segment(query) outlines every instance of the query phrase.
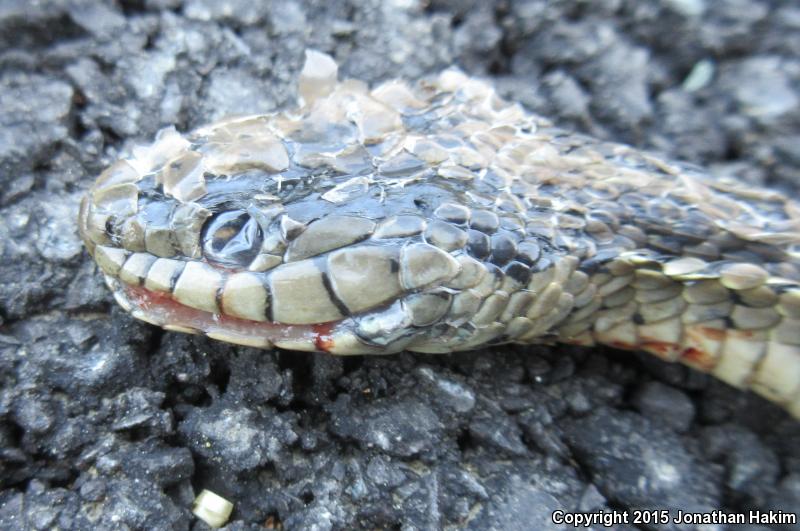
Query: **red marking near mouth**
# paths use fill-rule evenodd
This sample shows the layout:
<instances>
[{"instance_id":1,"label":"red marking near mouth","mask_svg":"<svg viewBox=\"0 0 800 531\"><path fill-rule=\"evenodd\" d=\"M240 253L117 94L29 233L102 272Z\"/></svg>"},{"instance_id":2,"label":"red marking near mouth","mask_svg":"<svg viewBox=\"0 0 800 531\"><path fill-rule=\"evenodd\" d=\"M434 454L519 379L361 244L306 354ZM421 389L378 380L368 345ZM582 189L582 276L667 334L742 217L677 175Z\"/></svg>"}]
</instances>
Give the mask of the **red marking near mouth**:
<instances>
[{"instance_id":1,"label":"red marking near mouth","mask_svg":"<svg viewBox=\"0 0 800 531\"><path fill-rule=\"evenodd\" d=\"M326 323L311 325L313 330L316 335L314 342L316 347L323 352L330 352L334 345L332 332L335 322L330 323Z\"/></svg>"},{"instance_id":2,"label":"red marking near mouth","mask_svg":"<svg viewBox=\"0 0 800 531\"><path fill-rule=\"evenodd\" d=\"M262 339L272 343L283 341L304 341L324 352L329 352L334 346L332 331L339 321L306 325L286 324L267 321L255 321L222 314L211 313L186 306L175 300L170 293L152 291L139 286L124 285L124 292L131 304L146 314L149 320L161 325L176 325L201 331L207 334L223 334L230 337L231 342L252 346Z\"/></svg>"}]
</instances>

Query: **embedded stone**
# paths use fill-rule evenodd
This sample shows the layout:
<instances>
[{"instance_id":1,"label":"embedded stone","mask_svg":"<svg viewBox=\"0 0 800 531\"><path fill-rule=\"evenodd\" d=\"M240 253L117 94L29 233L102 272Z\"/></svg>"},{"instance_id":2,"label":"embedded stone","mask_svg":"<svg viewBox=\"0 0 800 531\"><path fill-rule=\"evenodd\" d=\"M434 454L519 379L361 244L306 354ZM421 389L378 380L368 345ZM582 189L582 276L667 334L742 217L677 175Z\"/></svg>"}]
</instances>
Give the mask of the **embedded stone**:
<instances>
[{"instance_id":1,"label":"embedded stone","mask_svg":"<svg viewBox=\"0 0 800 531\"><path fill-rule=\"evenodd\" d=\"M369 237L375 227L375 223L368 219L360 217L339 215L334 214L324 217L313 222L298 236L289 244L285 257L287 262L297 261L354 243Z\"/></svg>"},{"instance_id":2,"label":"embedded stone","mask_svg":"<svg viewBox=\"0 0 800 531\"><path fill-rule=\"evenodd\" d=\"M459 273L460 269L459 263L449 254L431 245L423 243L413 243L402 248L401 255L400 277L403 287L408 290L414 290L437 282L441 282L451 279Z\"/></svg>"},{"instance_id":3,"label":"embedded stone","mask_svg":"<svg viewBox=\"0 0 800 531\"><path fill-rule=\"evenodd\" d=\"M224 313L232 316L255 321L267 321L268 295L261 276L246 271L229 275L221 294L221 306Z\"/></svg>"},{"instance_id":4,"label":"embedded stone","mask_svg":"<svg viewBox=\"0 0 800 531\"><path fill-rule=\"evenodd\" d=\"M233 503L211 491L204 489L194 500L192 511L195 516L212 528L218 528L224 526L227 522L233 510Z\"/></svg>"},{"instance_id":5,"label":"embedded stone","mask_svg":"<svg viewBox=\"0 0 800 531\"><path fill-rule=\"evenodd\" d=\"M192 261L187 263L175 284L173 295L178 302L187 306L211 313L218 313L217 298L217 292L222 286L223 277L220 273L204 263Z\"/></svg>"},{"instance_id":6,"label":"embedded stone","mask_svg":"<svg viewBox=\"0 0 800 531\"><path fill-rule=\"evenodd\" d=\"M357 246L333 252L328 258L328 272L332 287L337 296L352 313L368 309L394 298L403 291L399 278L399 254L395 247ZM305 234L312 230L312 226Z\"/></svg>"}]
</instances>

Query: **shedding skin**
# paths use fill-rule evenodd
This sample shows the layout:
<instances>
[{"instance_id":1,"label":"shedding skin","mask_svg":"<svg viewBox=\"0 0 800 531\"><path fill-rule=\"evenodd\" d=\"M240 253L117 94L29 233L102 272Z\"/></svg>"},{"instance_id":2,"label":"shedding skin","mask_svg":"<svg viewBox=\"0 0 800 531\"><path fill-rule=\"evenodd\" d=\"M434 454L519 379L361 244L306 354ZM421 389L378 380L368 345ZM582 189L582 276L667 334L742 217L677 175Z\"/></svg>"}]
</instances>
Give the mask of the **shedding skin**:
<instances>
[{"instance_id":1,"label":"shedding skin","mask_svg":"<svg viewBox=\"0 0 800 531\"><path fill-rule=\"evenodd\" d=\"M778 193L729 179L712 179L704 170L627 147L567 132L497 96L490 85L453 69L412 84L396 79L372 88L357 80L339 80L335 61L311 50L299 80L299 106L279 113L230 118L182 135L173 129L161 131L152 146L140 147L102 173L83 201L78 221L81 235L120 304L135 317L170 330L194 333L241 345L343 354L387 354L403 351L447 353L506 343L560 343L639 350L710 373L734 386L755 391L800 417L800 205Z\"/></svg>"}]
</instances>

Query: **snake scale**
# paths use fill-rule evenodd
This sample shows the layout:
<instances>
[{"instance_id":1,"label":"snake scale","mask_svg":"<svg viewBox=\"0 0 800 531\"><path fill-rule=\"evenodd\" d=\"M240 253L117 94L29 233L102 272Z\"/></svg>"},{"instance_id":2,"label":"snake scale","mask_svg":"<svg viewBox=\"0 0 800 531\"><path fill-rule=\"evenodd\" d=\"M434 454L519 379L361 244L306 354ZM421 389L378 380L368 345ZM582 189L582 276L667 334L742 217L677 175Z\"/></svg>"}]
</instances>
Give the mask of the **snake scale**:
<instances>
[{"instance_id":1,"label":"snake scale","mask_svg":"<svg viewBox=\"0 0 800 531\"><path fill-rule=\"evenodd\" d=\"M383 354L401 351L445 353L496 344L556 342L637 349L708 372L734 386L754 390L800 418L800 205L776 192L710 176L698 167L663 160L638 150L562 130L498 96L489 84L452 69L411 84L396 79L372 88L358 80L338 81L338 68L331 57L311 50L299 79L300 106L278 113L227 119L182 136L172 128L161 131L151 146L138 148L102 173L84 198L79 216L80 233L120 305L135 317L169 330L196 333L240 345L345 354Z\"/></svg>"}]
</instances>

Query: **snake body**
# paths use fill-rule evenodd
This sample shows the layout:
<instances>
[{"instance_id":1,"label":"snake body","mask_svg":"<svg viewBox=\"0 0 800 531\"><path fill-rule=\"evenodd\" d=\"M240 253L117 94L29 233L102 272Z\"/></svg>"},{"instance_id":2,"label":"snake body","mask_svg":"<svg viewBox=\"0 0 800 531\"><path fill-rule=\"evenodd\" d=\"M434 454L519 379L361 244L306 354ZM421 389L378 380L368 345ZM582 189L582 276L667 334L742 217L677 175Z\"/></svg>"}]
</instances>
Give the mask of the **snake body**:
<instances>
[{"instance_id":1,"label":"snake body","mask_svg":"<svg viewBox=\"0 0 800 531\"><path fill-rule=\"evenodd\" d=\"M372 89L358 80L337 81L337 65L326 55L309 51L299 82L300 106L289 111L224 120L180 136L173 128L162 131L151 146L138 148L101 174L82 203L79 222L81 235L119 303L136 317L170 330L199 333L234 344L347 354L384 354L404 350L439 353L479 348L490 344L553 342L638 349L709 372L734 386L753 390L800 416L800 206L775 192L724 179L712 179L700 168L666 161L635 149L566 132L498 97L490 85L453 69L413 84L392 80Z\"/></svg>"}]
</instances>

